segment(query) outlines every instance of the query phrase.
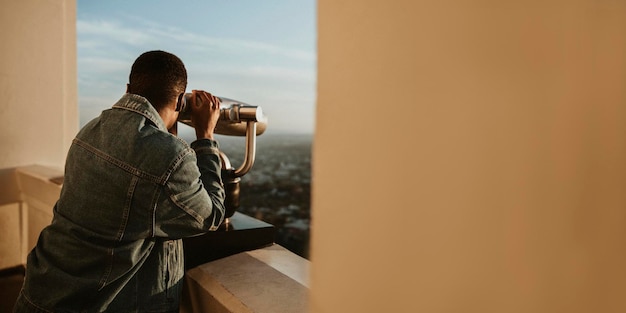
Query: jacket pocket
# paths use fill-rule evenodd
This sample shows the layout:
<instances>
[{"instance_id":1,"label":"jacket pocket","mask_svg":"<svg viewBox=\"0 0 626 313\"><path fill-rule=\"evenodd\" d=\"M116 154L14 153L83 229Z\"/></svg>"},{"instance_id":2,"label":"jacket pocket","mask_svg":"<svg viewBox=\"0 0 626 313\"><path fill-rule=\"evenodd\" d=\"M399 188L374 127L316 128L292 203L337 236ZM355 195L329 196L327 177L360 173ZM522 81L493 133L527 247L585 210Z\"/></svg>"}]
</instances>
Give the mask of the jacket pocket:
<instances>
[{"instance_id":1,"label":"jacket pocket","mask_svg":"<svg viewBox=\"0 0 626 313\"><path fill-rule=\"evenodd\" d=\"M162 241L158 240L154 249L160 251L151 257L157 258L158 270L158 275L153 271L146 271L153 274L149 276L144 275L140 281L146 282L141 286L142 290L139 294L145 294L146 296L141 298L141 312L177 312L179 307L182 290L182 282L184 271L183 266L182 243L177 242L180 240L168 240Z\"/></svg>"},{"instance_id":2,"label":"jacket pocket","mask_svg":"<svg viewBox=\"0 0 626 313\"><path fill-rule=\"evenodd\" d=\"M167 300L178 303L180 299L182 287L184 271L182 248L181 240L169 240L164 243L165 247L166 267L164 281L165 279L166 296Z\"/></svg>"}]
</instances>

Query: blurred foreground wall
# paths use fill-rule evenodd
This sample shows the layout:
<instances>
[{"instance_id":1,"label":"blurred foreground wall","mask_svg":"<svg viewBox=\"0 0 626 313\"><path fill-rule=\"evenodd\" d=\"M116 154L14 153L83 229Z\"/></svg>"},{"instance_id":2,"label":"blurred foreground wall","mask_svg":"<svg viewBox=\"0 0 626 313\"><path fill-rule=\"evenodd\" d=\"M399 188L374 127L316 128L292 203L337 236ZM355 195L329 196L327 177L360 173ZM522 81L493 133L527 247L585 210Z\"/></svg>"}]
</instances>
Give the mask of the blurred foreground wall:
<instances>
[{"instance_id":1,"label":"blurred foreground wall","mask_svg":"<svg viewBox=\"0 0 626 313\"><path fill-rule=\"evenodd\" d=\"M40 199L48 197L48 189L35 193L33 198L25 199L24 190L38 187L37 182L49 185L44 178L54 172L42 167L28 167L28 173L35 175L34 182L27 179L20 180L15 168L35 164L44 165L60 171L63 167L67 150L78 129L76 54L76 0L19 0L0 0L0 234L0 269L21 264L29 246L28 231L32 232L31 244L35 239L41 226L50 222L51 208ZM27 207L39 207L48 210L45 214L35 209L28 211ZM28 222L35 224L28 230Z\"/></svg>"},{"instance_id":2,"label":"blurred foreground wall","mask_svg":"<svg viewBox=\"0 0 626 313\"><path fill-rule=\"evenodd\" d=\"M14 1L10 0L0 0L0 54L0 142L3 151L0 155L0 169L20 165L36 163L59 166L63 166L68 148L78 128L78 122L76 56L76 0L43 1L31 0Z\"/></svg>"},{"instance_id":3,"label":"blurred foreground wall","mask_svg":"<svg viewBox=\"0 0 626 313\"><path fill-rule=\"evenodd\" d=\"M311 312L626 312L626 138L626 2L606 0L488 1L426 1L318 0L318 86L317 121L313 157L313 219Z\"/></svg>"}]
</instances>

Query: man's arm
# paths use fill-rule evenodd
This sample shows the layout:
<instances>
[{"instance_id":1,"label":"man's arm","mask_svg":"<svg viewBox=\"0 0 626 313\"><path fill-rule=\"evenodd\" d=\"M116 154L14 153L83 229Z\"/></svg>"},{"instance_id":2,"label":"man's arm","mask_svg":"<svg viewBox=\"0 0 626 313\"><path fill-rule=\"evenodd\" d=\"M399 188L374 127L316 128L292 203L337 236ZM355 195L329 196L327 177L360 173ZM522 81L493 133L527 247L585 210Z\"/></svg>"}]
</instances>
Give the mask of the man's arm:
<instances>
[{"instance_id":1,"label":"man's arm","mask_svg":"<svg viewBox=\"0 0 626 313\"><path fill-rule=\"evenodd\" d=\"M197 235L216 229L221 223L224 217L224 201L225 195L221 175L221 164L217 142L207 139L194 141L191 145L195 152L186 154L171 175L166 184L164 197L168 197L161 203L161 207L156 207L155 226L155 237L179 238Z\"/></svg>"},{"instance_id":2,"label":"man's arm","mask_svg":"<svg viewBox=\"0 0 626 313\"><path fill-rule=\"evenodd\" d=\"M171 215L157 217L157 226L162 225L155 230L155 235L167 237L186 237L217 229L224 217L224 201L225 195L221 178L221 161L219 155L218 145L213 136L214 130L219 118L220 108L220 99L208 93L200 90L193 90L191 99L192 121L196 132L197 140L191 144L191 148L195 151L195 155L189 154L185 156L177 169L173 172L168 181L167 186L171 201L180 209L162 213ZM190 217L195 220L181 225L180 222L188 221ZM183 210L187 215L182 214Z\"/></svg>"}]
</instances>

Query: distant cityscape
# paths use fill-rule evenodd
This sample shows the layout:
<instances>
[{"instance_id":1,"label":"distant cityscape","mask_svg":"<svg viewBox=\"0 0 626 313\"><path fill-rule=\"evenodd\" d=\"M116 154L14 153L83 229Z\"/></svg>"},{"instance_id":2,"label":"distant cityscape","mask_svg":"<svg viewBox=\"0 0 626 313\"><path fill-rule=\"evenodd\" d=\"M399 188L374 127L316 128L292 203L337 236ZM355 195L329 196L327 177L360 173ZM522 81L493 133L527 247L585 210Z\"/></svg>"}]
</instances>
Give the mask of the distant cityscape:
<instances>
[{"instance_id":1,"label":"distant cityscape","mask_svg":"<svg viewBox=\"0 0 626 313\"><path fill-rule=\"evenodd\" d=\"M290 134L263 134L257 138L257 146L256 159L252 169L242 178L239 212L269 223L276 227L276 243L305 258L309 259L310 221L311 151L312 135ZM221 149L228 157L233 167L237 168L243 161L245 149L245 137L216 136Z\"/></svg>"}]
</instances>

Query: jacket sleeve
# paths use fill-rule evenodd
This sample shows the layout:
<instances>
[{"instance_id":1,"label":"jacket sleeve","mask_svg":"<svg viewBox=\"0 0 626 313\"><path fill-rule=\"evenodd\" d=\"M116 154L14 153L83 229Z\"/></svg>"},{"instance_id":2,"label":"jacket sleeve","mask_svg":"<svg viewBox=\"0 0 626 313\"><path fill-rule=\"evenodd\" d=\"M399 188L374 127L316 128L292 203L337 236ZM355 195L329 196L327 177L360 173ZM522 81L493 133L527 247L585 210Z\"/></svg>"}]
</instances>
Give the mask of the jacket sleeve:
<instances>
[{"instance_id":1,"label":"jacket sleeve","mask_svg":"<svg viewBox=\"0 0 626 313\"><path fill-rule=\"evenodd\" d=\"M225 210L224 203L225 195L221 175L221 164L217 142L209 139L203 139L192 142L191 147L195 153L191 152L184 155L170 176L165 187L167 193L163 195L163 204L161 208L156 208L155 217L155 226L154 235L158 237L179 238L193 236L217 229L223 220Z\"/></svg>"}]
</instances>

